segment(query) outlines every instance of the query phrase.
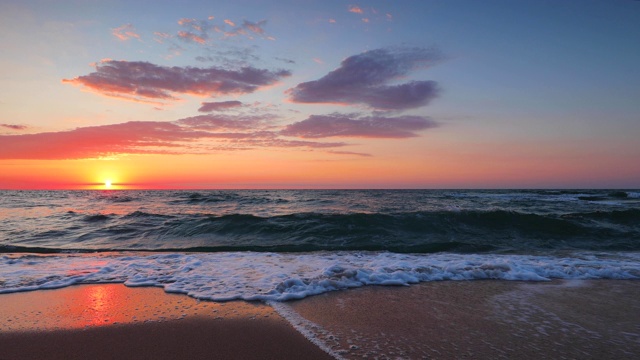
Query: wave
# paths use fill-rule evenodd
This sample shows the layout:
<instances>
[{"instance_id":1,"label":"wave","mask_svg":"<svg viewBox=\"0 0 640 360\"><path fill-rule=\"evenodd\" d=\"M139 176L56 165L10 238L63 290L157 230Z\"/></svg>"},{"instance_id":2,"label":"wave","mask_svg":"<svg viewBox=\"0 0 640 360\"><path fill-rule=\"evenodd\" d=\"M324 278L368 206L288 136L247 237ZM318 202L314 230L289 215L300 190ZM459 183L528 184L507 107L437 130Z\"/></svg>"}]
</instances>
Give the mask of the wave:
<instances>
[{"instance_id":1,"label":"wave","mask_svg":"<svg viewBox=\"0 0 640 360\"><path fill-rule=\"evenodd\" d=\"M553 279L640 279L640 257L636 254L571 253L561 257L521 255L445 254L414 255L367 252L336 252L305 254L287 254L243 252L226 252L227 253L191 254L174 253L162 254L129 254L13 255L0 256L0 287L0 293L67 287L76 284L118 282L130 286L162 286L166 292L186 294L195 298L219 301L242 299L247 300L284 301L337 290L370 285L407 285L426 281L491 279L529 281L547 281Z\"/></svg>"},{"instance_id":2,"label":"wave","mask_svg":"<svg viewBox=\"0 0 640 360\"><path fill-rule=\"evenodd\" d=\"M99 214L80 216L60 220L68 225L57 230L35 234L22 233L4 244L27 248L46 248L52 251L83 251L140 250L210 252L223 251L296 252L348 250L389 251L401 253L471 252L520 252L569 249L619 251L640 251L640 209L623 210L571 213L561 215L525 213L501 210L479 211L426 211L385 214L377 213L358 213L336 214L307 213L272 216L261 216L245 214L214 215L210 214L156 214L137 210L124 215L107 215Z\"/></svg>"},{"instance_id":3,"label":"wave","mask_svg":"<svg viewBox=\"0 0 640 360\"><path fill-rule=\"evenodd\" d=\"M640 209L630 209L626 210L602 211L584 213L571 214L564 216L567 218L602 220L607 221L613 224L617 224L632 225L637 224L640 220Z\"/></svg>"},{"instance_id":4,"label":"wave","mask_svg":"<svg viewBox=\"0 0 640 360\"><path fill-rule=\"evenodd\" d=\"M94 215L88 215L83 217L83 220L87 222L100 222L108 220L109 220L112 218L108 215L100 214L96 214Z\"/></svg>"}]
</instances>

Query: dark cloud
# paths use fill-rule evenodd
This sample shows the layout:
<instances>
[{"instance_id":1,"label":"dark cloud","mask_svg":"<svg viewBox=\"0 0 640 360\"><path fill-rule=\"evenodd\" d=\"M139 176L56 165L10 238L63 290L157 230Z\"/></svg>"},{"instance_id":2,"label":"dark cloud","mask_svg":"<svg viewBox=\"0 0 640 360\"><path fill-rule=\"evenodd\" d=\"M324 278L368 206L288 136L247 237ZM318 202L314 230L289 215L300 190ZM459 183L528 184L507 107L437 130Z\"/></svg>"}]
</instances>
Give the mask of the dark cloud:
<instances>
[{"instance_id":1,"label":"dark cloud","mask_svg":"<svg viewBox=\"0 0 640 360\"><path fill-rule=\"evenodd\" d=\"M96 65L96 72L70 79L63 79L63 82L82 86L106 96L118 97L136 101L176 100L173 93L203 96L215 96L229 94L239 94L250 93L261 87L274 84L280 79L290 75L290 71L284 70L271 71L248 66L237 69L227 69L216 67L201 68L195 67L173 67L161 66L145 62L134 62L110 60L104 60Z\"/></svg>"},{"instance_id":2,"label":"dark cloud","mask_svg":"<svg viewBox=\"0 0 640 360\"><path fill-rule=\"evenodd\" d=\"M356 152L346 151L340 151L330 150L326 152L331 154L346 155L351 155L363 157L372 157L372 155L367 153Z\"/></svg>"},{"instance_id":3,"label":"dark cloud","mask_svg":"<svg viewBox=\"0 0 640 360\"><path fill-rule=\"evenodd\" d=\"M438 95L438 87L435 81L412 81L398 85L390 83L407 75L410 71L431 66L441 61L443 57L439 51L431 49L398 47L372 50L346 58L339 67L318 80L301 83L287 91L291 101L301 103L363 104L376 109L393 110L400 110L414 108L425 105L432 99Z\"/></svg>"},{"instance_id":4,"label":"dark cloud","mask_svg":"<svg viewBox=\"0 0 640 360\"><path fill-rule=\"evenodd\" d=\"M338 114L331 114L329 115L312 115L307 119L287 126L281 132L282 135L307 138L346 137L385 138L404 138L418 136L415 132L421 130L436 127L437 123L428 117L416 116L400 116L396 117L372 116L361 117L352 115Z\"/></svg>"},{"instance_id":5,"label":"dark cloud","mask_svg":"<svg viewBox=\"0 0 640 360\"><path fill-rule=\"evenodd\" d=\"M275 59L289 64L294 64L297 63L293 60L285 58L275 57Z\"/></svg>"},{"instance_id":6,"label":"dark cloud","mask_svg":"<svg viewBox=\"0 0 640 360\"><path fill-rule=\"evenodd\" d=\"M28 127L26 125L10 124L0 124L0 128L1 127L13 130L26 130Z\"/></svg>"},{"instance_id":7,"label":"dark cloud","mask_svg":"<svg viewBox=\"0 0 640 360\"><path fill-rule=\"evenodd\" d=\"M301 147L322 149L340 147L348 144L337 142L330 143L282 139L277 132L267 130L268 116L250 116L224 117L209 115L202 115L169 122L143 122L139 121L108 125L84 127L66 131L18 135L0 135L0 159L76 159L110 157L126 154L202 154L214 151L251 149L259 147L275 147L280 148Z\"/></svg>"},{"instance_id":8,"label":"dark cloud","mask_svg":"<svg viewBox=\"0 0 640 360\"><path fill-rule=\"evenodd\" d=\"M201 102L202 106L198 110L199 112L203 112L224 111L233 108L241 107L243 102L237 101L223 101L221 102Z\"/></svg>"}]
</instances>

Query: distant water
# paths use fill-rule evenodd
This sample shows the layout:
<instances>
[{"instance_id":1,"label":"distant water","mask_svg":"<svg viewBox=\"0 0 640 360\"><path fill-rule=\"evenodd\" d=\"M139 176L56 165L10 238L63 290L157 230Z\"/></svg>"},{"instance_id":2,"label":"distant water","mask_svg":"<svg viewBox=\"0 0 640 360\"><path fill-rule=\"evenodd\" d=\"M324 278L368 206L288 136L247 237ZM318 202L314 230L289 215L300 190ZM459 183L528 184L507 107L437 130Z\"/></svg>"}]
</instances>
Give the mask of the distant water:
<instances>
[{"instance_id":1,"label":"distant water","mask_svg":"<svg viewBox=\"0 0 640 360\"><path fill-rule=\"evenodd\" d=\"M285 300L340 289L371 284L401 285L423 281L471 279L544 280L555 278L640 278L640 191L598 190L505 190L501 191L453 190L286 190L256 191L0 191L0 293L59 287L80 283L123 282L130 286L161 286L171 292L186 293L194 297L218 300L240 299Z\"/></svg>"}]
</instances>

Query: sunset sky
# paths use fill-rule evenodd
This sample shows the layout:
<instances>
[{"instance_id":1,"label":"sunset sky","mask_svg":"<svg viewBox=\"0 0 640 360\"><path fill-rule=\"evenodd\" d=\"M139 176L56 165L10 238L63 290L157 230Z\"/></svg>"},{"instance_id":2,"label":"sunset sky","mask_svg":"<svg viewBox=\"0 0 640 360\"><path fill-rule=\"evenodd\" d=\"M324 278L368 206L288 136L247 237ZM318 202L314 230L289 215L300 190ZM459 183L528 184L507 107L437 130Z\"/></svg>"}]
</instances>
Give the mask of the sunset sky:
<instances>
[{"instance_id":1,"label":"sunset sky","mask_svg":"<svg viewBox=\"0 0 640 360\"><path fill-rule=\"evenodd\" d=\"M0 189L59 189L104 188L108 180L115 189L140 188L640 188L640 1L625 0L439 1L258 1L4 0L0 6Z\"/></svg>"}]
</instances>

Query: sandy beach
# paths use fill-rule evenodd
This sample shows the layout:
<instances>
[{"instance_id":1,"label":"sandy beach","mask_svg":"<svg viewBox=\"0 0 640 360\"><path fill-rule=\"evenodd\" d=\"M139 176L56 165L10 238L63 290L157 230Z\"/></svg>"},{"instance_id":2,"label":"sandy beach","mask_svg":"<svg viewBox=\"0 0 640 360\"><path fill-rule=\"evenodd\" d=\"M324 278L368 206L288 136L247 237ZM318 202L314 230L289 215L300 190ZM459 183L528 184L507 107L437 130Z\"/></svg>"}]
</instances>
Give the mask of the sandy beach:
<instances>
[{"instance_id":1,"label":"sandy beach","mask_svg":"<svg viewBox=\"0 0 640 360\"><path fill-rule=\"evenodd\" d=\"M158 288L130 288L117 284L75 286L63 289L0 295L0 346L3 359L178 359L328 359L332 357L302 335L310 336L339 358L418 359L490 359L501 358L634 359L640 355L640 281L597 280L593 281L557 281L541 283L496 281L434 282L405 287L368 287L323 294L298 301L270 305L242 302L219 303L195 300L183 295L167 294Z\"/></svg>"},{"instance_id":2,"label":"sandy beach","mask_svg":"<svg viewBox=\"0 0 640 360\"><path fill-rule=\"evenodd\" d=\"M159 288L128 288L121 284L75 286L61 289L0 295L0 359L214 359L332 359L329 355L315 346L292 327L269 306L262 304L242 302L219 303L196 300L184 295L168 294Z\"/></svg>"}]
</instances>

